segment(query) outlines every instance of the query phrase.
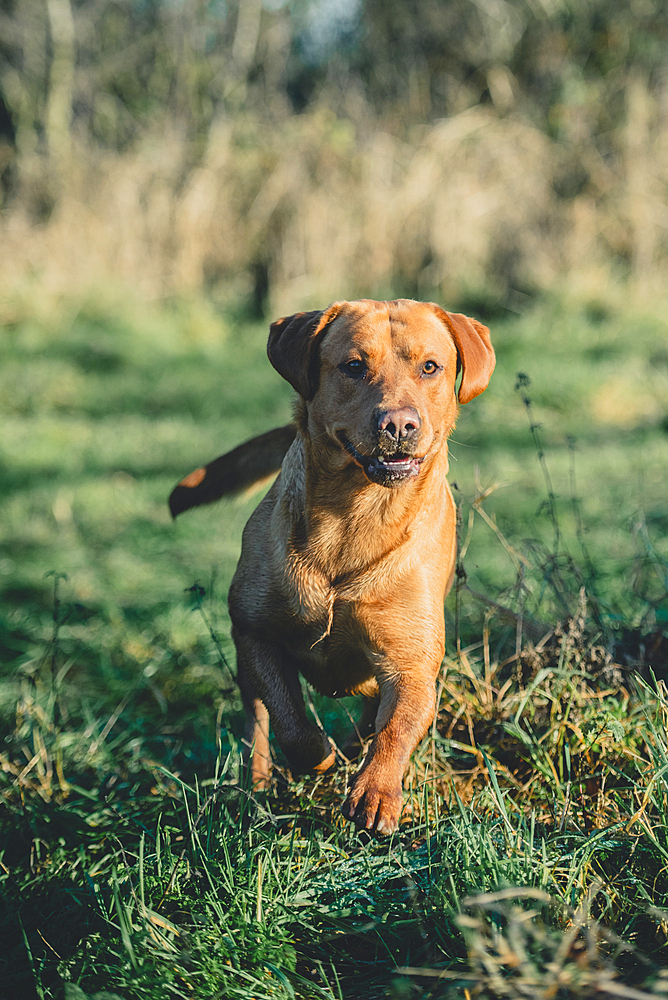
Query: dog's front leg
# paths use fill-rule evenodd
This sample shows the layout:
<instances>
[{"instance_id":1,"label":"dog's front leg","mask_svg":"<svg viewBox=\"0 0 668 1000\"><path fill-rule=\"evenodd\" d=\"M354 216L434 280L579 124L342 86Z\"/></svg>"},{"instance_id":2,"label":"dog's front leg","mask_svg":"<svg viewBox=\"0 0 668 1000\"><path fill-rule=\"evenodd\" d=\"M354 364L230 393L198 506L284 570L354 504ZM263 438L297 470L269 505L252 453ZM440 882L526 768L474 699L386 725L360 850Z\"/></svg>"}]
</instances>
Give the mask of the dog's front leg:
<instances>
[{"instance_id":1,"label":"dog's front leg","mask_svg":"<svg viewBox=\"0 0 668 1000\"><path fill-rule=\"evenodd\" d=\"M252 780L256 787L266 787L269 771L269 740L267 711L277 740L286 757L293 774L324 771L334 763L335 755L330 741L307 717L297 669L282 646L262 640L253 635L233 629L233 637L237 651L238 680L246 712L247 726L246 731L247 755L252 757Z\"/></svg>"},{"instance_id":2,"label":"dog's front leg","mask_svg":"<svg viewBox=\"0 0 668 1000\"><path fill-rule=\"evenodd\" d=\"M358 826L380 834L389 834L397 828L403 800L402 781L411 753L425 734L434 716L435 704L435 688L434 681L441 658L433 670L424 668L419 671L387 669L378 678L381 696L376 723L376 733L362 767L354 779L347 798L342 808L343 814Z\"/></svg>"}]
</instances>

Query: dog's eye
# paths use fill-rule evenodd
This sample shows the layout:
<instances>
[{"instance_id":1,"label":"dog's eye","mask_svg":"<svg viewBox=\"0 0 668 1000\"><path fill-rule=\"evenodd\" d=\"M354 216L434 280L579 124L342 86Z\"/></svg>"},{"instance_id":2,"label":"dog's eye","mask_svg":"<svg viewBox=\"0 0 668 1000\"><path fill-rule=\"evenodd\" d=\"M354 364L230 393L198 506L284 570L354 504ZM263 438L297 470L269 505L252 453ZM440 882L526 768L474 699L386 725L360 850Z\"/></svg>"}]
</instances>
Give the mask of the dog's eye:
<instances>
[{"instance_id":1,"label":"dog's eye","mask_svg":"<svg viewBox=\"0 0 668 1000\"><path fill-rule=\"evenodd\" d=\"M357 379L365 378L367 368L364 362L360 359L350 359L349 361L345 362L341 366L341 370L350 377Z\"/></svg>"},{"instance_id":2,"label":"dog's eye","mask_svg":"<svg viewBox=\"0 0 668 1000\"><path fill-rule=\"evenodd\" d=\"M439 370L439 366L434 360L429 360L424 363L423 368L423 374L428 375L433 375Z\"/></svg>"}]
</instances>

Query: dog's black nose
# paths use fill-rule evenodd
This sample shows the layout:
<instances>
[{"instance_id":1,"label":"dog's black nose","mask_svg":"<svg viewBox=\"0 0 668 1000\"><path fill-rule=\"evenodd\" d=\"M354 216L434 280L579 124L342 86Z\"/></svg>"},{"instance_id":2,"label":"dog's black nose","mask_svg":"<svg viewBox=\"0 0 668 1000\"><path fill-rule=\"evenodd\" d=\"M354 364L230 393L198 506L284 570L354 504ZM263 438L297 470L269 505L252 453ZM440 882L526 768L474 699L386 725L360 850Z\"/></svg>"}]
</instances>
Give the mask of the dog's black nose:
<instances>
[{"instance_id":1,"label":"dog's black nose","mask_svg":"<svg viewBox=\"0 0 668 1000\"><path fill-rule=\"evenodd\" d=\"M410 441L416 437L421 425L420 419L417 411L409 407L394 410L386 411L379 414L377 424L378 430L381 436L388 438L397 443Z\"/></svg>"}]
</instances>

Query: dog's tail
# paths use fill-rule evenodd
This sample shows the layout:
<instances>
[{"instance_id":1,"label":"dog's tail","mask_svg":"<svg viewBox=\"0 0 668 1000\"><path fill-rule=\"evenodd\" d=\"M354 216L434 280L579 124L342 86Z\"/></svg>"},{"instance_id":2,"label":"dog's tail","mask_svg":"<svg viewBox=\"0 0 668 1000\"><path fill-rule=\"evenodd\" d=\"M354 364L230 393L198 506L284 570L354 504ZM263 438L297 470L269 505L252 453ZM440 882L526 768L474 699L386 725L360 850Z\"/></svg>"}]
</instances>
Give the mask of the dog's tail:
<instances>
[{"instance_id":1,"label":"dog's tail","mask_svg":"<svg viewBox=\"0 0 668 1000\"><path fill-rule=\"evenodd\" d=\"M223 497L232 495L261 484L279 472L284 456L295 438L297 429L295 424L290 423L249 440L204 466L195 470L178 483L169 497L169 507L173 517L193 507L210 503Z\"/></svg>"}]
</instances>

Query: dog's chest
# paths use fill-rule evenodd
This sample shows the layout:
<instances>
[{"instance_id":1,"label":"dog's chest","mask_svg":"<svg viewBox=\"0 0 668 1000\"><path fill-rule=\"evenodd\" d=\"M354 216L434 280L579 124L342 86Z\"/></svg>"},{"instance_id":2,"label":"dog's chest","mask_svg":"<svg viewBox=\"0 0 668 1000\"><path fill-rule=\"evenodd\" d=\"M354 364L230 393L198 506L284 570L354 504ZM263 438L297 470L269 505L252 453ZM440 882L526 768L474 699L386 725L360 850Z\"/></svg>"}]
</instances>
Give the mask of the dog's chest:
<instances>
[{"instance_id":1,"label":"dog's chest","mask_svg":"<svg viewBox=\"0 0 668 1000\"><path fill-rule=\"evenodd\" d=\"M286 565L286 595L290 605L290 614L294 627L293 643L309 650L319 646L323 647L315 653L315 658L322 658L325 640L331 636L336 615L338 625L342 616L342 611L336 589L324 575L313 571L312 567L307 567L302 559L289 559Z\"/></svg>"},{"instance_id":2,"label":"dog's chest","mask_svg":"<svg viewBox=\"0 0 668 1000\"><path fill-rule=\"evenodd\" d=\"M284 644L296 662L301 672L312 685L323 694L334 697L342 696L363 690L365 683L374 675L374 662L379 652L373 648L356 604L337 598L335 591L331 590L324 605L310 608L308 613L296 616L298 624Z\"/></svg>"},{"instance_id":3,"label":"dog's chest","mask_svg":"<svg viewBox=\"0 0 668 1000\"><path fill-rule=\"evenodd\" d=\"M282 632L292 654L303 663L309 663L315 668L321 669L334 660L353 656L357 659L360 655L366 662L373 651L367 648L369 644L360 602L347 595L345 587L333 583L322 574L305 565L300 559L288 561L286 565L286 595L290 605L290 627Z\"/></svg>"}]
</instances>

